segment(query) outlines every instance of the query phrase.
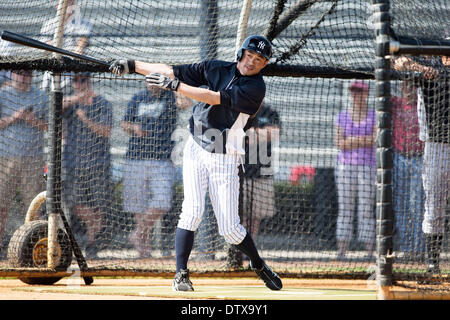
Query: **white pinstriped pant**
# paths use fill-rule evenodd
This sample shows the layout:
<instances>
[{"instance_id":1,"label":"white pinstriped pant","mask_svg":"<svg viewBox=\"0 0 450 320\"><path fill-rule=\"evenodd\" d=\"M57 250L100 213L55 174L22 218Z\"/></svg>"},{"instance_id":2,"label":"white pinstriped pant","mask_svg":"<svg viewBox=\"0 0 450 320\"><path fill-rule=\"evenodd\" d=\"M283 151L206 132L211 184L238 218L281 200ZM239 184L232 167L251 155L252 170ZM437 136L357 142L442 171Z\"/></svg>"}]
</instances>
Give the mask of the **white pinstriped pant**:
<instances>
[{"instance_id":1,"label":"white pinstriped pant","mask_svg":"<svg viewBox=\"0 0 450 320\"><path fill-rule=\"evenodd\" d=\"M338 194L338 201L339 205L336 232L337 241L351 241L353 228L353 219L355 207L355 203L357 203L358 226L357 240L366 243L374 243L376 234L374 208L376 187L375 183L376 175L376 170L375 166L358 165L338 164L335 170L336 183Z\"/></svg>"},{"instance_id":2,"label":"white pinstriped pant","mask_svg":"<svg viewBox=\"0 0 450 320\"><path fill-rule=\"evenodd\" d=\"M204 209L206 192L208 188L212 204L218 225L219 234L224 237L225 241L231 244L238 244L242 242L245 237L247 232L240 222L238 213L239 189L239 177L238 173L239 155L234 155L211 153L206 151L199 146L190 135L185 145L183 157L183 174L184 196L178 227L184 229L192 231L196 231L201 221Z\"/></svg>"},{"instance_id":3,"label":"white pinstriped pant","mask_svg":"<svg viewBox=\"0 0 450 320\"><path fill-rule=\"evenodd\" d=\"M445 213L450 194L450 144L429 142L427 141L425 145L423 162L422 177L425 195L425 204L424 219L422 225L423 232L427 234L444 233Z\"/></svg>"}]
</instances>

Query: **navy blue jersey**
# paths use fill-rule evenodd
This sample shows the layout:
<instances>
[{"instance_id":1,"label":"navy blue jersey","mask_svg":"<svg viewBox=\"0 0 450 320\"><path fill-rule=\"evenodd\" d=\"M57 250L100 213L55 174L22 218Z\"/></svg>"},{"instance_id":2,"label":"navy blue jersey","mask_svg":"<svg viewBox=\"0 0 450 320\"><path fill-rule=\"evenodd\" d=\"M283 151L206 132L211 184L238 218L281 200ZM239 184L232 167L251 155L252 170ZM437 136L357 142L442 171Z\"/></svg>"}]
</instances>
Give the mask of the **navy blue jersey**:
<instances>
[{"instance_id":1,"label":"navy blue jersey","mask_svg":"<svg viewBox=\"0 0 450 320\"><path fill-rule=\"evenodd\" d=\"M258 110L264 98L266 89L263 77L259 74L251 76L244 76L239 73L236 62L229 62L214 60L208 60L199 63L184 65L173 66L174 74L179 80L188 85L196 87L205 87L213 91L220 92L221 96L220 104L212 106L208 104L201 102L195 105L193 109L193 113L189 121L189 129L195 141L204 149L210 152L217 153L229 153L227 145L231 142L231 128L233 132L242 131L247 122L248 117L254 115Z\"/></svg>"},{"instance_id":2,"label":"navy blue jersey","mask_svg":"<svg viewBox=\"0 0 450 320\"><path fill-rule=\"evenodd\" d=\"M134 160L147 160L151 159L160 160L165 160L170 159L174 143L171 139L171 135L176 128L177 110L175 97L172 91L161 91L160 95L156 96L146 89L133 96L129 103L123 120L135 124L139 124L142 130L146 132L146 135L140 137L133 134L130 138L128 144L128 149L126 154L126 158Z\"/></svg>"}]
</instances>

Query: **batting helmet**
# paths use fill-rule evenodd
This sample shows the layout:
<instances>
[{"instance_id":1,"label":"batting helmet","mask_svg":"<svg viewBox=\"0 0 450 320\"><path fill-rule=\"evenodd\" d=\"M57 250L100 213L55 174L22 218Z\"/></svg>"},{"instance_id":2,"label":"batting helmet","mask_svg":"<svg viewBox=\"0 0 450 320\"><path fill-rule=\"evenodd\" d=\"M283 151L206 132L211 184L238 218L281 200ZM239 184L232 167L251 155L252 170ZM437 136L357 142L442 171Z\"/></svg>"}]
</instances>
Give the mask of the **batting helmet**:
<instances>
[{"instance_id":1,"label":"batting helmet","mask_svg":"<svg viewBox=\"0 0 450 320\"><path fill-rule=\"evenodd\" d=\"M262 55L267 59L269 60L271 58L272 54L272 46L269 40L263 36L257 35L253 35L248 37L247 37L243 42L240 49L238 50L237 55L237 60L240 61L243 55L243 50L248 50L256 52Z\"/></svg>"}]
</instances>

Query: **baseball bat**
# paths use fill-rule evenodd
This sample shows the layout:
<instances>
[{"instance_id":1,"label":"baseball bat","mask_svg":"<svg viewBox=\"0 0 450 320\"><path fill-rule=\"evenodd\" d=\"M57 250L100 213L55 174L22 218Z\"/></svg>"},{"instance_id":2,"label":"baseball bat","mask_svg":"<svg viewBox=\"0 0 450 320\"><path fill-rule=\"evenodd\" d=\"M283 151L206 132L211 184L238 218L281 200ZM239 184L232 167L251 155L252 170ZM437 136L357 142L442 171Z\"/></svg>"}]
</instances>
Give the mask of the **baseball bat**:
<instances>
[{"instance_id":1,"label":"baseball bat","mask_svg":"<svg viewBox=\"0 0 450 320\"><path fill-rule=\"evenodd\" d=\"M61 219L65 228L67 234L69 238L73 251L74 254L81 271L86 271L88 268L87 263L83 255L73 234L71 230L71 228L67 220L63 211L59 209ZM92 284L94 280L92 276L83 276L84 284L88 285Z\"/></svg>"},{"instance_id":2,"label":"baseball bat","mask_svg":"<svg viewBox=\"0 0 450 320\"><path fill-rule=\"evenodd\" d=\"M27 37L23 35L4 30L2 33L1 38L4 40L15 43L34 48L57 53L97 64L104 66L109 68L110 63L95 58L56 47L40 41Z\"/></svg>"},{"instance_id":3,"label":"baseball bat","mask_svg":"<svg viewBox=\"0 0 450 320\"><path fill-rule=\"evenodd\" d=\"M69 223L63 211L59 205L57 210L62 221L65 230L67 235L78 265L80 267L80 271L84 271L88 270L88 266L86 260L83 255L79 246L73 234ZM83 276L84 284L88 285L92 284L94 280L92 276ZM44 174L44 178L47 182L47 173Z\"/></svg>"}]
</instances>

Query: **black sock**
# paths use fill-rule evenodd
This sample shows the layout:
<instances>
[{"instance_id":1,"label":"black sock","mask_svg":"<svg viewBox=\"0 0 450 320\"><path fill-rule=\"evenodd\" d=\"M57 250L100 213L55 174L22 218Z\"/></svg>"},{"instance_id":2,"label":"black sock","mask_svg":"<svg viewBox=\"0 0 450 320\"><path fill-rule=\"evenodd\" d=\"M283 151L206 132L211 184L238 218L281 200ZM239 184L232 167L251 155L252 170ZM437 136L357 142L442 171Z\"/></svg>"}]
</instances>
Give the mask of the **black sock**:
<instances>
[{"instance_id":1,"label":"black sock","mask_svg":"<svg viewBox=\"0 0 450 320\"><path fill-rule=\"evenodd\" d=\"M236 247L241 251L248 256L251 261L252 267L258 269L260 269L263 265L263 261L259 255L254 242L250 234L249 235L248 231L246 236L241 243L237 244Z\"/></svg>"},{"instance_id":2,"label":"black sock","mask_svg":"<svg viewBox=\"0 0 450 320\"><path fill-rule=\"evenodd\" d=\"M428 260L428 264L436 266L436 267L439 266L440 255L442 244L443 237L442 234L428 234L430 235L426 235L426 245Z\"/></svg>"},{"instance_id":3,"label":"black sock","mask_svg":"<svg viewBox=\"0 0 450 320\"><path fill-rule=\"evenodd\" d=\"M186 270L188 261L191 251L193 247L194 239L194 231L184 230L186 229L176 228L175 242L176 264L176 270L177 274L180 270Z\"/></svg>"}]
</instances>

